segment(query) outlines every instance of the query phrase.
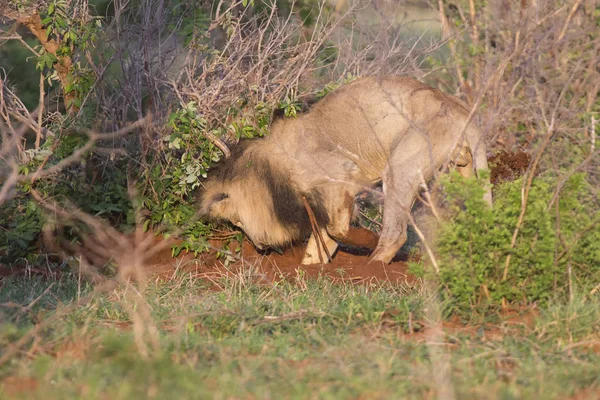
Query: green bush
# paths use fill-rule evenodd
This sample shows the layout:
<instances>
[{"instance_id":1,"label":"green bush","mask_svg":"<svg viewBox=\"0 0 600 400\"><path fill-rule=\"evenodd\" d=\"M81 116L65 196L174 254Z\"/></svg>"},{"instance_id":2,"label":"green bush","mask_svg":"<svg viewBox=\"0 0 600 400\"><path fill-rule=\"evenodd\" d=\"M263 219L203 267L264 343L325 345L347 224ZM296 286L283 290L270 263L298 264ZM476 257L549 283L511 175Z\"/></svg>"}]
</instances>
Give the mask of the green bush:
<instances>
[{"instance_id":1,"label":"green bush","mask_svg":"<svg viewBox=\"0 0 600 400\"><path fill-rule=\"evenodd\" d=\"M33 183L25 181L17 185L15 196L0 206L0 219L3 229L0 230L0 262L11 263L19 259L24 259L34 263L40 254L42 228L48 220L48 212L31 195L31 189L35 189L43 198L61 203L66 200L87 213L105 219L112 225L124 230L134 225L134 214L128 194L126 176L122 171L126 168L118 162L106 163L98 175L94 175L96 158L91 153L84 155L81 164L62 169L58 174L39 179ZM88 137L69 131L64 131L55 138L50 138L37 150L26 150L29 160L20 167L21 174L33 173L45 162L45 169L55 165L86 143Z\"/></svg>"},{"instance_id":2,"label":"green bush","mask_svg":"<svg viewBox=\"0 0 600 400\"><path fill-rule=\"evenodd\" d=\"M198 110L194 101L183 105L169 116L166 133L163 137L163 146L152 153L150 167L144 172L148 177L140 187L141 208L148 211L148 217L144 223L144 230L166 227L168 233L181 229L180 236L184 240L173 248L173 255L177 255L183 250L197 253L207 250L207 240L211 231L211 225L199 220L196 214L195 197L195 190L201 186L202 179L207 177L210 169L222 158L223 154L214 143L207 139L208 134L218 138L231 134L238 139L264 136L267 132L272 109L260 102L254 109L250 116L242 115L241 111L246 106L240 98L240 103L230 109L228 115L233 120L226 128L211 125Z\"/></svg>"},{"instance_id":3,"label":"green bush","mask_svg":"<svg viewBox=\"0 0 600 400\"><path fill-rule=\"evenodd\" d=\"M442 178L447 198L449 219L439 230L437 240L437 254L440 271L439 277L443 296L455 307L465 310L484 306L494 308L509 305L515 306L546 302L553 297L564 298L568 293L571 282L576 287L584 287L597 284L600 276L600 230L598 224L600 213L584 173L574 174L567 179L558 198L558 203L549 206L561 178L547 173L534 179L527 201L527 209L515 243L511 248L511 242L520 213L523 178L497 185L495 189L494 207L490 209L483 201L483 182L476 179L464 180L456 172ZM504 279L507 258L510 253L511 257Z\"/></svg>"}]
</instances>

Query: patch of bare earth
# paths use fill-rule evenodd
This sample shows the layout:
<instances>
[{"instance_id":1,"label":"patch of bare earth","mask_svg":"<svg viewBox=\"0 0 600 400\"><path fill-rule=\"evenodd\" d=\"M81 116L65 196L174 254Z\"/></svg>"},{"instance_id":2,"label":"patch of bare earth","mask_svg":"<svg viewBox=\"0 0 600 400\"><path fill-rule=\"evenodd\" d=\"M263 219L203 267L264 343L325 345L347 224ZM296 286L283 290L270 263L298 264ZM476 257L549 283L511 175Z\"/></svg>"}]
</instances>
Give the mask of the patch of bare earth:
<instances>
[{"instance_id":1,"label":"patch of bare earth","mask_svg":"<svg viewBox=\"0 0 600 400\"><path fill-rule=\"evenodd\" d=\"M209 279L220 276L239 273L245 270L252 269L255 275L267 283L283 279L293 280L298 277L315 278L321 276L329 277L335 281L359 283L386 282L396 283L411 282L415 280L407 273L407 264L403 261L395 261L388 265L377 263L369 264L369 256L340 251L335 254L331 263L311 265L301 265L301 260L303 253L303 247L293 247L280 254L273 252L269 254L261 254L248 242L244 241L237 260L225 266L222 258L218 258L216 249L196 257L190 254L183 254L175 259L171 258L170 250L166 250L147 260L149 271L166 278L176 270L195 273L198 277ZM213 240L211 244L215 248L220 248L223 244Z\"/></svg>"},{"instance_id":2,"label":"patch of bare earth","mask_svg":"<svg viewBox=\"0 0 600 400\"><path fill-rule=\"evenodd\" d=\"M500 150L492 156L487 159L490 167L491 173L490 179L492 184L495 184L507 181L512 181L520 177L527 169L531 160L531 156L527 153L521 150L512 151Z\"/></svg>"},{"instance_id":3,"label":"patch of bare earth","mask_svg":"<svg viewBox=\"0 0 600 400\"><path fill-rule=\"evenodd\" d=\"M409 320L398 321L397 315L405 315L401 310L389 309L382 314L379 325L366 327L364 331L357 332L360 334L375 338L392 329L398 333L397 329L400 325L404 333L400 333L406 340L418 343L425 343L431 338L433 331L441 329L444 340L442 344L451 349L460 346L455 338L461 337L476 338L488 341L500 341L506 336L521 336L534 330L539 313L536 309L524 309L519 312L515 311L503 312L498 315L498 323L468 323L456 317L441 322L439 327L434 323L424 320L414 319L409 316Z\"/></svg>"},{"instance_id":4,"label":"patch of bare earth","mask_svg":"<svg viewBox=\"0 0 600 400\"><path fill-rule=\"evenodd\" d=\"M588 389L587 388L579 391L573 395L567 398L567 400L596 400L600 399L600 389L596 388Z\"/></svg>"}]
</instances>

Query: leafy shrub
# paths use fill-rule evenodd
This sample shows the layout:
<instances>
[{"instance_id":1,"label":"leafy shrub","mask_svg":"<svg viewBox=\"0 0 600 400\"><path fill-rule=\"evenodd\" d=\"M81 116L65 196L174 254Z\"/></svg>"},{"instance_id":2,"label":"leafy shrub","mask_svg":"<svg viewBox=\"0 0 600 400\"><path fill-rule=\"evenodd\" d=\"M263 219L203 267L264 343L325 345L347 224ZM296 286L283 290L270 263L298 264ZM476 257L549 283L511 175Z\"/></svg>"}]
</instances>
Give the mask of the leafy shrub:
<instances>
[{"instance_id":1,"label":"leafy shrub","mask_svg":"<svg viewBox=\"0 0 600 400\"><path fill-rule=\"evenodd\" d=\"M438 259L443 296L455 307L465 310L481 306L496 307L546 302L552 297L566 297L571 283L579 287L596 284L600 275L600 229L598 225L600 213L584 173L575 173L567 179L555 205L551 204L560 177L548 174L534 178L527 202L527 209L515 243L510 246L521 209L521 198L523 178L498 185L495 189L494 206L491 210L483 200L483 184L481 180L461 178L457 172L442 178L447 197L449 219L440 229L437 240ZM507 269L506 264L509 253L511 258Z\"/></svg>"},{"instance_id":2,"label":"leafy shrub","mask_svg":"<svg viewBox=\"0 0 600 400\"><path fill-rule=\"evenodd\" d=\"M0 206L0 220L3 228L0 232L0 261L10 263L22 258L34 262L39 255L41 229L47 221L47 213L43 208L31 195L31 189L35 189L44 198L61 201L68 198L75 206L92 215L106 219L114 226L124 230L133 225L134 219L133 211L127 191L126 174L122 173L124 166L117 162L105 164L100 177L91 174L95 160L93 154L86 154L82 160L82 164L63 169L59 174L39 179L33 184L27 181L17 184L15 197ZM20 172L26 174L34 172L45 162L45 169L58 163L83 145L88 140L85 136L76 134L71 131L65 131L54 138L50 138L37 150L26 150L29 160L20 167Z\"/></svg>"},{"instance_id":3,"label":"leafy shrub","mask_svg":"<svg viewBox=\"0 0 600 400\"><path fill-rule=\"evenodd\" d=\"M150 178L146 180L150 189L142 188L141 204L143 209L147 210L149 216L144 225L145 230L166 227L171 230L182 229L181 236L183 241L174 247L172 254L176 255L183 250L198 253L207 250L207 239L210 235L211 225L197 219L196 212L194 191L201 186L201 179L208 177L208 172L223 156L221 150L206 137L210 136L220 138L229 135L237 139L259 137L267 134L272 109L264 103L259 103L250 115L243 114L245 104L241 98L236 107L231 107L227 117L232 120L227 127L212 126L198 110L194 102L189 102L171 114L167 125L168 131L163 137L164 147L162 151L153 153L152 167L146 172Z\"/></svg>"}]
</instances>

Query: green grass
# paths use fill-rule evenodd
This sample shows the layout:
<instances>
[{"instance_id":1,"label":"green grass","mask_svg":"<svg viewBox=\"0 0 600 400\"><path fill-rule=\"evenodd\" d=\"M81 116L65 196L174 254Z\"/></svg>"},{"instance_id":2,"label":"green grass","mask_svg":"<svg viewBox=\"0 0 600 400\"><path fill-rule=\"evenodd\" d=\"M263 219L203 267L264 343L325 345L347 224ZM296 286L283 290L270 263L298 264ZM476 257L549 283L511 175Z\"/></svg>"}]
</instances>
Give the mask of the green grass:
<instances>
[{"instance_id":1,"label":"green grass","mask_svg":"<svg viewBox=\"0 0 600 400\"><path fill-rule=\"evenodd\" d=\"M438 306L423 287L340 285L324 279L256 285L250 273L219 279L220 291L191 276L180 276L171 281L151 284L141 296L130 285L99 294L70 275L54 282L36 278L10 278L0 282L0 383L0 398L54 399L207 398L434 398L442 386L455 392L456 398L507 399L563 399L586 388L593 399L600 386L600 299L580 297L568 305L554 304L539 313L534 326L503 321L496 315L488 319L494 322L464 329L455 321L438 337L430 336L422 327L431 326ZM447 361L449 368L447 375L440 373ZM20 383L29 385L19 391Z\"/></svg>"}]
</instances>

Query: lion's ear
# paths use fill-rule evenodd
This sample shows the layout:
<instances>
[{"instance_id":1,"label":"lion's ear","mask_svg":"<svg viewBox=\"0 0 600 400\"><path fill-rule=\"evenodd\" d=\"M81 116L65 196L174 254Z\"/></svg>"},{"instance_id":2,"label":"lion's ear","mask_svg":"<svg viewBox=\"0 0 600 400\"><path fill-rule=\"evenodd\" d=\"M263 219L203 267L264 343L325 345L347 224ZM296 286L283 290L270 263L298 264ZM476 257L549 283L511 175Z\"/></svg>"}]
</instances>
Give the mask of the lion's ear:
<instances>
[{"instance_id":1,"label":"lion's ear","mask_svg":"<svg viewBox=\"0 0 600 400\"><path fill-rule=\"evenodd\" d=\"M225 193L218 193L214 195L213 196L211 200L211 204L220 203L218 202L224 201L224 200L229 198L229 195Z\"/></svg>"}]
</instances>

